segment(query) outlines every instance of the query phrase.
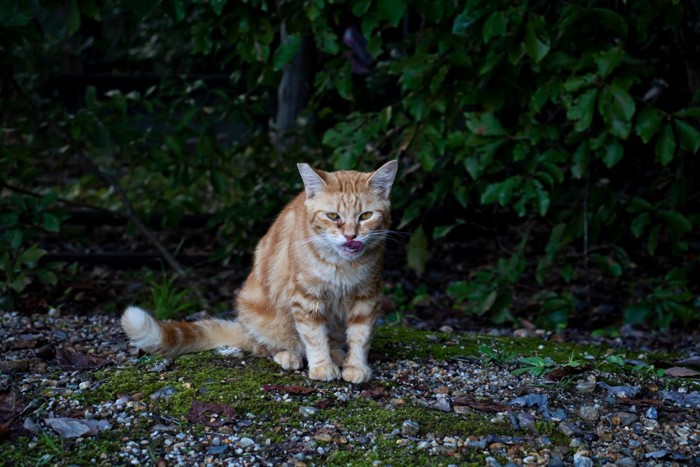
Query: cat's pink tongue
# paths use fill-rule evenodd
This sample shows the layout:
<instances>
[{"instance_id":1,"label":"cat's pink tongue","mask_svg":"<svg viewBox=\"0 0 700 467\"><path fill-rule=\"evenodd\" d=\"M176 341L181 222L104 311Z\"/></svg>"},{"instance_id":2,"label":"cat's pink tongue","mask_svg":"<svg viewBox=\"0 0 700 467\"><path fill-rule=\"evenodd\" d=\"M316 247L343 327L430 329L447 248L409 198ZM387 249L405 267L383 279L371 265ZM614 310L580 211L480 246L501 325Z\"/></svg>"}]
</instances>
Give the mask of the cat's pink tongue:
<instances>
[{"instance_id":1,"label":"cat's pink tongue","mask_svg":"<svg viewBox=\"0 0 700 467\"><path fill-rule=\"evenodd\" d=\"M361 241L353 240L347 242L343 245L345 249L354 252L360 251L362 248L363 244Z\"/></svg>"}]
</instances>

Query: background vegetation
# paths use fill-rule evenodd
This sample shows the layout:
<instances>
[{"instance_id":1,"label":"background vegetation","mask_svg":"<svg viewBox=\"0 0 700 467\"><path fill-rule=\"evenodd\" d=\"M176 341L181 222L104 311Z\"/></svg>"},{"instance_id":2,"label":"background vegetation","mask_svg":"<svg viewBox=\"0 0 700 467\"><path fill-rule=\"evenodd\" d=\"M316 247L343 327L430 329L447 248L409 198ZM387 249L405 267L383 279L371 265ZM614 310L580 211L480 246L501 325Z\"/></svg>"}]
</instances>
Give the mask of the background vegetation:
<instances>
[{"instance_id":1,"label":"background vegetation","mask_svg":"<svg viewBox=\"0 0 700 467\"><path fill-rule=\"evenodd\" d=\"M666 0L643 2L584 0L574 2L498 1L451 2L370 0L346 1L259 1L7 0L0 3L0 128L0 285L3 308L16 307L19 298L63 288L77 267L47 262L46 252L59 247L94 252L94 239L71 223L76 207L127 219L130 227L119 242L128 245L154 225L177 231L196 224L213 232L198 250L224 265L237 265L285 201L300 187L294 163L303 160L322 168L373 168L386 159L400 158L402 168L393 194L398 231L409 234L392 249L404 249L411 280L392 289L399 308L437 289L448 292L436 305L501 322L528 317L547 327L586 324L646 323L662 327L691 325L700 319L699 260L700 45L696 33L700 20L695 3ZM367 40L358 46L373 58L363 63L344 38L353 31ZM188 248L196 235L162 242L172 251ZM284 78L298 78L292 96L279 91ZM296 118L291 126L279 116L288 107Z\"/></svg>"}]
</instances>

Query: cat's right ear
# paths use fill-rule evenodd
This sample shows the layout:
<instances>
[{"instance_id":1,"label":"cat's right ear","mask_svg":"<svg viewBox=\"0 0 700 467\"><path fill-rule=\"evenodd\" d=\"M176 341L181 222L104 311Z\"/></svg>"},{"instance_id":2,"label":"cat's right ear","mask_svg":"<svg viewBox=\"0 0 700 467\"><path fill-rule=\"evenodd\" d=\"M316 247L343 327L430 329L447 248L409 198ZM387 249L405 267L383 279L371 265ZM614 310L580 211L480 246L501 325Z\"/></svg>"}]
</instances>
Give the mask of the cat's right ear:
<instances>
[{"instance_id":1,"label":"cat's right ear","mask_svg":"<svg viewBox=\"0 0 700 467\"><path fill-rule=\"evenodd\" d=\"M312 198L317 193L324 189L326 183L317 172L306 163L298 163L297 165L305 187L307 198Z\"/></svg>"}]
</instances>

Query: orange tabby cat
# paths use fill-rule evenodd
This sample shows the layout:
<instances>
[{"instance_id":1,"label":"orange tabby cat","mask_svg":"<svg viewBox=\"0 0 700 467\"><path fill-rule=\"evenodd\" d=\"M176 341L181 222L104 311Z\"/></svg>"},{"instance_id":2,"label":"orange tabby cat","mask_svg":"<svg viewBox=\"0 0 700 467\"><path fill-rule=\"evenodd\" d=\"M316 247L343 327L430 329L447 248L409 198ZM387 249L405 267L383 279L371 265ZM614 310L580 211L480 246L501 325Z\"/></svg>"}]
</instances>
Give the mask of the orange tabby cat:
<instances>
[{"instance_id":1,"label":"orange tabby cat","mask_svg":"<svg viewBox=\"0 0 700 467\"><path fill-rule=\"evenodd\" d=\"M227 345L241 348L259 356L271 356L283 369L300 369L306 357L310 379L329 380L341 378L354 384L370 380L371 371L367 361L373 326L380 309L384 240L391 221L389 195L397 169L397 161L390 161L372 173L349 171L326 172L313 169L308 164L297 164L306 189L286 207L257 246L253 268L237 298L238 319L232 320L213 319L196 322L160 322L138 307L128 307L122 317L122 325L133 344L147 351L172 357L184 353L211 349Z\"/></svg>"}]
</instances>

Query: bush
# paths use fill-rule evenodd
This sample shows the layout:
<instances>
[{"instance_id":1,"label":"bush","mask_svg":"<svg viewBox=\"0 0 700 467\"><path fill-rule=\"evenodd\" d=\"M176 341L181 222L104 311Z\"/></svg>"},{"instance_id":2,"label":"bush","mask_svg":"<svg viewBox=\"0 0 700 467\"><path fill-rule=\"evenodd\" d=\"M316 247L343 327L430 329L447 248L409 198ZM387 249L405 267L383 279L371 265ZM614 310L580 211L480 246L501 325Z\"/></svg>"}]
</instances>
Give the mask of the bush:
<instances>
[{"instance_id":1,"label":"bush","mask_svg":"<svg viewBox=\"0 0 700 467\"><path fill-rule=\"evenodd\" d=\"M404 169L394 191L400 228L415 231L408 245L408 263L418 275L425 271L429 249L446 240L463 242L470 222L487 217L526 232L504 258L482 266L448 288L465 312L511 321L523 308L524 283L541 291L531 299L541 308L540 324L561 327L575 309L591 309L612 300L595 292L613 286L615 313L626 321L686 325L699 319L697 277L698 179L700 51L694 38L699 19L691 5L671 0L650 3L591 0L569 3L485 1L443 2L381 0L293 2L188 2L172 0L141 6L126 0L56 4L13 0L0 6L0 62L42 105L44 112L81 144L99 166L119 177L141 213L159 209L173 225L184 212L215 212L214 224L228 240L219 245L218 256L224 259L251 244L290 193L298 188L293 162L330 158L327 168L374 168L378 158L400 158ZM92 177L70 172L67 183L31 175L29 167L76 163L62 140L48 134L16 92L3 102L13 114L3 117L3 127L22 137L19 146L3 140L4 168L0 180L116 209L120 208L109 189ZM281 152L268 141L269 124L282 71L309 38L314 42L310 99L288 147ZM97 84L72 99L45 90L77 60L85 70L155 75L152 85L126 93ZM341 35L352 26L362 32L377 65L366 74L355 74ZM287 35L279 41L282 23Z\"/></svg>"}]
</instances>

